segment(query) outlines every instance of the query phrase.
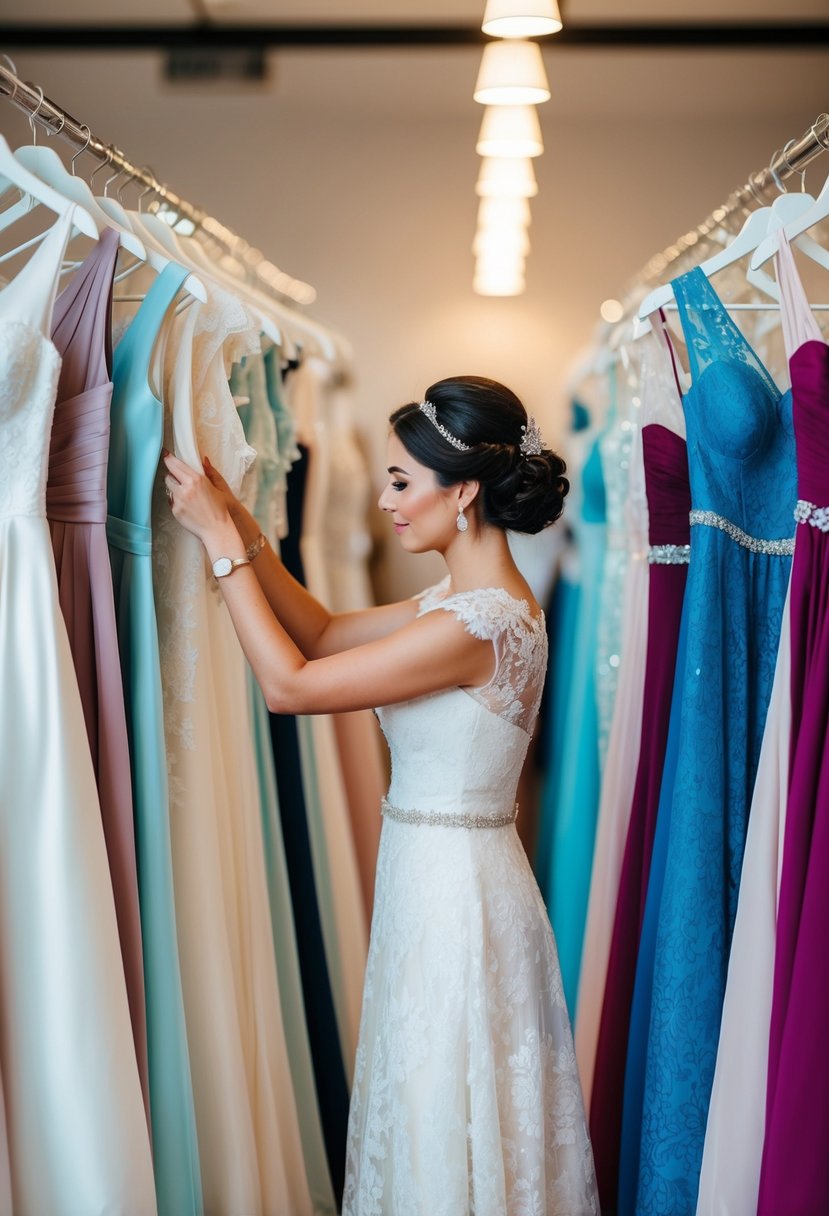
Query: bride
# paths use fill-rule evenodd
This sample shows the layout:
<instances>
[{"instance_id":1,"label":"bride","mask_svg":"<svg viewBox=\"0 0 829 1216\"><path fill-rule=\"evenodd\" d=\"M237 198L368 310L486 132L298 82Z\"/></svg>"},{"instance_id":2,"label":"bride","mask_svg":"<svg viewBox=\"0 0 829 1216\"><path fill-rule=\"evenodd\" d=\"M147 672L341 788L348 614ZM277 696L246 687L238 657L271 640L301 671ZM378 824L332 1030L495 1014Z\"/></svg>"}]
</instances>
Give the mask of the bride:
<instances>
[{"instance_id":1,"label":"bride","mask_svg":"<svg viewBox=\"0 0 829 1216\"><path fill-rule=\"evenodd\" d=\"M443 582L409 601L333 616L288 574L248 513L207 460L204 475L165 452L165 484L173 515L204 543L240 640L272 712L324 713L375 707L390 748L392 767L377 868L376 892L348 1133L343 1216L578 1216L599 1211L593 1163L554 940L544 905L515 829L517 784L537 714L546 668L547 646L543 615L510 555L505 529L535 533L559 517L568 488L563 461L543 445L537 426L513 392L488 378L458 377L434 383L421 403L404 405L390 416L387 481L379 500L407 552L439 551L449 570Z\"/></svg>"}]
</instances>

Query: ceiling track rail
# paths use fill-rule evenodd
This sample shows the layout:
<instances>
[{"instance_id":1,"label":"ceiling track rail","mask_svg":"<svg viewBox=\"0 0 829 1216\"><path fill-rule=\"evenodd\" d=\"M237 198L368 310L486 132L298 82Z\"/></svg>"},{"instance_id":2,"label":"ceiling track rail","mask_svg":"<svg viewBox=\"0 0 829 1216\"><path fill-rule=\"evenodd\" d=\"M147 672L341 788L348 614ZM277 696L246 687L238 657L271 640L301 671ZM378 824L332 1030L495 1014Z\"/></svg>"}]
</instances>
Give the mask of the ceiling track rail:
<instances>
[{"instance_id":1,"label":"ceiling track rail","mask_svg":"<svg viewBox=\"0 0 829 1216\"><path fill-rule=\"evenodd\" d=\"M0 22L0 46L17 51L54 51L165 50L180 48L224 49L253 47L291 49L405 49L481 46L488 41L478 26L423 25L313 24L249 25L199 22L185 25L138 25L28 24ZM772 23L673 23L661 24L640 23L568 25L554 37L553 50L582 49L623 50L672 49L774 50L813 49L829 46L829 23L786 22Z\"/></svg>"}]
</instances>

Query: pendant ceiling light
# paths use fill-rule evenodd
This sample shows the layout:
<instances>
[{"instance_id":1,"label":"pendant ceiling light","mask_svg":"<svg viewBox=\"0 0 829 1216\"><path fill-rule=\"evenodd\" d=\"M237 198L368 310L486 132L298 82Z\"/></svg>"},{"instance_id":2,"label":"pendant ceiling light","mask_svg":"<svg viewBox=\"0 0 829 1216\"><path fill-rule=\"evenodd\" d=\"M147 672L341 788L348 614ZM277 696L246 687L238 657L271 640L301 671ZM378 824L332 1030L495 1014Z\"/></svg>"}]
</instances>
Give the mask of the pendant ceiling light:
<instances>
[{"instance_id":1,"label":"pendant ceiling light","mask_svg":"<svg viewBox=\"0 0 829 1216\"><path fill-rule=\"evenodd\" d=\"M473 281L473 289L477 294L489 296L512 296L521 294L525 289L525 281L523 269L519 267L502 270L496 268L491 270L483 267L477 267Z\"/></svg>"},{"instance_id":2,"label":"pendant ceiling light","mask_svg":"<svg viewBox=\"0 0 829 1216\"><path fill-rule=\"evenodd\" d=\"M511 257L525 257L530 251L530 240L525 226L511 229L481 229L476 233L473 243L473 253L480 259L507 259Z\"/></svg>"},{"instance_id":3,"label":"pendant ceiling light","mask_svg":"<svg viewBox=\"0 0 829 1216\"><path fill-rule=\"evenodd\" d=\"M533 197L539 192L531 159L515 157L483 158L476 187L477 194L482 197Z\"/></svg>"},{"instance_id":4,"label":"pendant ceiling light","mask_svg":"<svg viewBox=\"0 0 829 1216\"><path fill-rule=\"evenodd\" d=\"M551 96L540 49L536 43L523 40L504 40L489 43L485 47L474 93L474 100L485 105L535 105L549 100Z\"/></svg>"},{"instance_id":5,"label":"pendant ceiling light","mask_svg":"<svg viewBox=\"0 0 829 1216\"><path fill-rule=\"evenodd\" d=\"M528 201L524 198L483 198L479 204L478 217L478 229L501 229L524 228L528 227L531 221L531 213Z\"/></svg>"},{"instance_id":6,"label":"pendant ceiling light","mask_svg":"<svg viewBox=\"0 0 829 1216\"><path fill-rule=\"evenodd\" d=\"M541 155L544 147L538 116L533 106L494 106L486 108L476 147L477 154L486 157L535 157Z\"/></svg>"},{"instance_id":7,"label":"pendant ceiling light","mask_svg":"<svg viewBox=\"0 0 829 1216\"><path fill-rule=\"evenodd\" d=\"M488 0L482 26L483 32L494 37L507 38L524 38L545 36L561 31L562 25L558 3L554 0Z\"/></svg>"}]
</instances>

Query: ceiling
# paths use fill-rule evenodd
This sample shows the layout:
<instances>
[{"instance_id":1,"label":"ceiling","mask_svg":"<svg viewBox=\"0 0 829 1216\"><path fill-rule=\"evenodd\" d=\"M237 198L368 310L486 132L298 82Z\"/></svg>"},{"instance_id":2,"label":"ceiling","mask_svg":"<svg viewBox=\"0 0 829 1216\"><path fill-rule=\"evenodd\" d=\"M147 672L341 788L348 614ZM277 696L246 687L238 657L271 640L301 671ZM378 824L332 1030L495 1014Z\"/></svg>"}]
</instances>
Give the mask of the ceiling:
<instances>
[{"instance_id":1,"label":"ceiling","mask_svg":"<svg viewBox=\"0 0 829 1216\"><path fill-rule=\"evenodd\" d=\"M476 25L481 19L483 0L200 0L215 22L239 23L358 24ZM713 0L626 0L622 7L618 0L562 0L561 7L565 22L617 24L621 22L766 22L829 19L829 0ZM3 0L2 21L23 23L78 24L182 24L193 20L201 5L195 0L120 0L116 6L109 0L73 0L70 11L64 0Z\"/></svg>"}]
</instances>

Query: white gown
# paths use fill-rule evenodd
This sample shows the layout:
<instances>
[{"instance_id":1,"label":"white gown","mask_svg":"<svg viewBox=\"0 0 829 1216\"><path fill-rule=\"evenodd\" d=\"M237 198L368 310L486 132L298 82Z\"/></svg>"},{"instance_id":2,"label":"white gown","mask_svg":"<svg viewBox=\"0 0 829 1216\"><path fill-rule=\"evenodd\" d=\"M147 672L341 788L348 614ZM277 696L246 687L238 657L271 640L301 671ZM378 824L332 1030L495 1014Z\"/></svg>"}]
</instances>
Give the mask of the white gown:
<instances>
[{"instance_id":1,"label":"white gown","mask_svg":"<svg viewBox=\"0 0 829 1216\"><path fill-rule=\"evenodd\" d=\"M599 1212L594 1170L556 950L546 910L514 825L515 791L536 716L546 665L546 635L542 618L533 619L528 605L497 588L447 596L448 580L422 595L419 611L447 610L477 637L493 641L497 672L481 690L451 689L377 711L392 754L392 780L384 811L374 910L347 1146L344 1216L574 1216Z\"/></svg>"},{"instance_id":2,"label":"white gown","mask_svg":"<svg viewBox=\"0 0 829 1216\"><path fill-rule=\"evenodd\" d=\"M44 509L48 455L60 360L49 334L57 278L70 229L69 215L59 220L15 279L0 294L0 1063L5 1101L14 1212L19 1216L147 1216L156 1211L148 1127L141 1094L97 791L71 652L58 598L53 551Z\"/></svg>"}]
</instances>

